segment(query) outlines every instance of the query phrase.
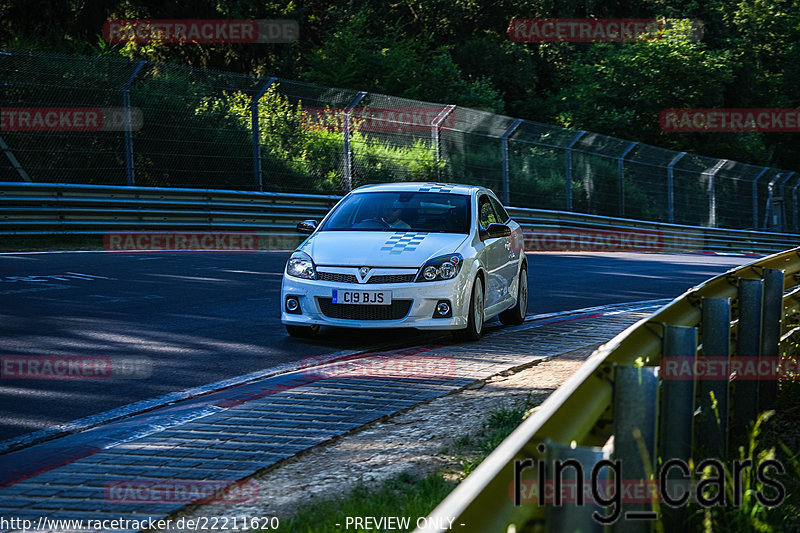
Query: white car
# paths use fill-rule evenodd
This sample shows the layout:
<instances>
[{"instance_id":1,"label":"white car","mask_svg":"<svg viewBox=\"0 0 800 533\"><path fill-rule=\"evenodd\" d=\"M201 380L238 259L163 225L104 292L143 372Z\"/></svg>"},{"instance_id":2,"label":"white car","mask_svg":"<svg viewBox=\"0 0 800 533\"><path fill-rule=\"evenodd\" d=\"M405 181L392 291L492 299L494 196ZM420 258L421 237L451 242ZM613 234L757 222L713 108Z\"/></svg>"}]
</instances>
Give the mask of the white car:
<instances>
[{"instance_id":1,"label":"white car","mask_svg":"<svg viewBox=\"0 0 800 533\"><path fill-rule=\"evenodd\" d=\"M480 339L486 321L498 315L503 324L520 324L524 321L528 299L527 263L523 249L522 228L511 219L493 192L485 187L455 184L406 182L364 186L354 190L337 203L320 223L310 220L298 223L298 231L311 234L291 256L285 267L281 296L282 307L281 320L291 336L306 337L315 335L321 325L354 328L382 328L411 327L423 330L450 330L459 341Z\"/></svg>"}]
</instances>

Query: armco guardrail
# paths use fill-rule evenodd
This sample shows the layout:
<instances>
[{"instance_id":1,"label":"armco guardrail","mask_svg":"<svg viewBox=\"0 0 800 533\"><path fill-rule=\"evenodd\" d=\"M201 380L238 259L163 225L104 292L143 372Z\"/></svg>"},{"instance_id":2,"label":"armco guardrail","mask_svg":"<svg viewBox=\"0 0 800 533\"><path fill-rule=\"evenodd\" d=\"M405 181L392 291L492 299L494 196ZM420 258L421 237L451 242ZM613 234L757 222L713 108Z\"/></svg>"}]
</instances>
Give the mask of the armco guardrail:
<instances>
[{"instance_id":1,"label":"armco guardrail","mask_svg":"<svg viewBox=\"0 0 800 533\"><path fill-rule=\"evenodd\" d=\"M292 247L301 241L296 229L297 221L305 219L321 219L341 197L332 196L280 193L256 193L221 190L27 183L0 183L0 234L99 234L114 232L139 230L174 231L252 231L269 238L268 243L275 248Z\"/></svg>"},{"instance_id":2,"label":"armco guardrail","mask_svg":"<svg viewBox=\"0 0 800 533\"><path fill-rule=\"evenodd\" d=\"M660 520L663 531L682 531L685 525L689 472L681 473L681 464L695 465L694 473L702 472L704 460L719 458L728 469L727 457L739 457L735 447L744 444L759 412L775 408L779 369L792 371L790 377L796 380L800 307L800 247L747 264L699 285L605 344L479 465L429 516L427 531L445 531L448 523L465 524L471 532L573 531L602 531L602 525L591 517L593 511L619 511L613 531L644 531ZM562 471L565 485L579 494L595 486L597 465L609 466L608 452L619 467L606 486L613 486L616 478L627 484L619 493L622 497L600 508L598 504L576 505L577 496L565 499L560 507L552 504L553 493L557 493L558 461L574 460ZM727 472L712 472L711 476L722 476L723 483L732 483L738 474L735 463ZM742 488L734 485L728 499ZM655 502L648 495L657 488ZM774 469L766 477L778 477ZM735 369L738 378L729 379ZM440 530L432 525L445 524ZM788 464L786 474L793 475Z\"/></svg>"},{"instance_id":3,"label":"armco guardrail","mask_svg":"<svg viewBox=\"0 0 800 533\"><path fill-rule=\"evenodd\" d=\"M189 230L250 231L269 237L266 242L273 248L292 248L302 238L295 230L297 221L305 219L321 219L340 196L218 190L9 182L0 184L0 234L101 234L114 231L155 230L185 231ZM745 251L769 253L790 248L797 243L797 235L675 225L567 212L517 208L509 208L510 213L523 225L526 233L526 249L560 251Z\"/></svg>"},{"instance_id":4,"label":"armco guardrail","mask_svg":"<svg viewBox=\"0 0 800 533\"><path fill-rule=\"evenodd\" d=\"M677 225L567 212L517 208L508 209L513 218L522 224L528 234L526 241L526 249L532 251L694 251L775 253L798 245L798 235L790 234Z\"/></svg>"}]
</instances>

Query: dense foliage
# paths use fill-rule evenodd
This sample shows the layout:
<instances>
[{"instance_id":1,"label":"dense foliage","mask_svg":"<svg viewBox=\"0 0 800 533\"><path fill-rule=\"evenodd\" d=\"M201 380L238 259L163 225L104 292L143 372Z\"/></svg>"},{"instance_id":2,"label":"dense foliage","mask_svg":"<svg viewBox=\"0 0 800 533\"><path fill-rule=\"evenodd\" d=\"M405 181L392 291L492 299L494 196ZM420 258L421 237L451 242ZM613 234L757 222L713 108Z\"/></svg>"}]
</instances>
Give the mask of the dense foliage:
<instances>
[{"instance_id":1,"label":"dense foliage","mask_svg":"<svg viewBox=\"0 0 800 533\"><path fill-rule=\"evenodd\" d=\"M665 147L788 169L800 168L800 153L793 149L795 133L664 133L658 125L658 112L665 107L800 107L800 0L768 2L761 0L687 0L603 2L593 1L513 0L406 0L399 2L337 0L247 1L180 0L166 3L151 0L101 1L0 0L0 46L95 55L114 55L309 81L321 84L480 108L543 122L575 127ZM292 44L107 44L102 37L103 21L127 18L175 19L180 18L247 19L291 18L300 22L301 38ZM506 29L512 17L694 18L704 21L705 37L700 43L678 38L642 43L514 43L508 37Z\"/></svg>"}]
</instances>

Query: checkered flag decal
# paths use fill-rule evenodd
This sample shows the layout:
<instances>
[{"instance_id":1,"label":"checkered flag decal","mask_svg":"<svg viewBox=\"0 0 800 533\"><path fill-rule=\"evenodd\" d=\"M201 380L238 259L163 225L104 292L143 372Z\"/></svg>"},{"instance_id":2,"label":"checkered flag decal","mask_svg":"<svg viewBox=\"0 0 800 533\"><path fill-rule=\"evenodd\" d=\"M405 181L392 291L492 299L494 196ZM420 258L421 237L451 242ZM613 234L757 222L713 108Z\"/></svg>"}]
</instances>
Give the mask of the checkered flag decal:
<instances>
[{"instance_id":1,"label":"checkered flag decal","mask_svg":"<svg viewBox=\"0 0 800 533\"><path fill-rule=\"evenodd\" d=\"M445 184L432 184L421 187L418 192L433 192L450 193L452 190L452 186Z\"/></svg>"},{"instance_id":2,"label":"checkered flag decal","mask_svg":"<svg viewBox=\"0 0 800 533\"><path fill-rule=\"evenodd\" d=\"M396 232L389 238L381 249L381 251L387 251L392 255L400 254L405 251L414 251L429 233L418 233Z\"/></svg>"}]
</instances>

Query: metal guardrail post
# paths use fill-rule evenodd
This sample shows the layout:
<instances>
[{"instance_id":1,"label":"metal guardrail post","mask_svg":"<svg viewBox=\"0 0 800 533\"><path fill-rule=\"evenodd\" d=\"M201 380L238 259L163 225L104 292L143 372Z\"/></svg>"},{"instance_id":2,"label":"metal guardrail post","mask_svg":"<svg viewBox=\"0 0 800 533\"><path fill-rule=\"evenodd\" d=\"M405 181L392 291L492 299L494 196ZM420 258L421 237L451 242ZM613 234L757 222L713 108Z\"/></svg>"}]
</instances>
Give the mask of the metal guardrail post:
<instances>
[{"instance_id":1,"label":"metal guardrail post","mask_svg":"<svg viewBox=\"0 0 800 533\"><path fill-rule=\"evenodd\" d=\"M775 269L764 269L762 273L764 284L761 348L760 361L768 361L771 369L777 368L780 358L780 340L782 328L783 304L784 271ZM759 387L758 394L760 411L771 410L776 407L778 373L773 371L770 376L764 376L761 372L761 365L759 365Z\"/></svg>"},{"instance_id":2,"label":"metal guardrail post","mask_svg":"<svg viewBox=\"0 0 800 533\"><path fill-rule=\"evenodd\" d=\"M731 303L729 298L702 298L702 359L713 358L714 364L707 366L710 375L698 380L700 413L698 418L697 447L700 460L707 458L718 458L723 460L727 458L729 407L729 376L727 371L718 376L710 369L724 368L717 362L730 361L730 339Z\"/></svg>"},{"instance_id":3,"label":"metal guardrail post","mask_svg":"<svg viewBox=\"0 0 800 533\"><path fill-rule=\"evenodd\" d=\"M736 355L732 359L732 363L738 358L759 358L760 351L762 320L763 280L756 280L739 278L737 342L736 347ZM751 427L758 415L758 383L754 376L740 376L734 382L732 395L733 411L731 435L736 441L735 445L744 443Z\"/></svg>"},{"instance_id":4,"label":"metal guardrail post","mask_svg":"<svg viewBox=\"0 0 800 533\"><path fill-rule=\"evenodd\" d=\"M715 164L709 172L704 172L708 177L709 181L708 185L709 195L709 227L716 227L716 205L715 182L715 176L721 167L729 161L726 159L722 159Z\"/></svg>"},{"instance_id":5,"label":"metal guardrail post","mask_svg":"<svg viewBox=\"0 0 800 533\"><path fill-rule=\"evenodd\" d=\"M614 430L614 459L620 461L620 470L626 483L647 483L649 473L655 470L656 415L657 411L658 382L654 367L642 367L614 365ZM612 530L616 533L643 533L649 530L649 522L640 520L629 520L624 517L629 512L638 513L651 511L651 505L643 502L630 502L620 501L620 519L613 524Z\"/></svg>"},{"instance_id":6,"label":"metal guardrail post","mask_svg":"<svg viewBox=\"0 0 800 533\"><path fill-rule=\"evenodd\" d=\"M251 101L251 119L252 141L254 180L256 186L259 191L263 191L262 172L260 148L260 141L259 106L259 102L270 86L276 81L277 77L270 77L254 95Z\"/></svg>"},{"instance_id":7,"label":"metal guardrail post","mask_svg":"<svg viewBox=\"0 0 800 533\"><path fill-rule=\"evenodd\" d=\"M352 191L352 152L350 142L350 113L366 95L368 93L361 90L344 111L343 131L344 151L344 176L343 174L346 192Z\"/></svg>"},{"instance_id":8,"label":"metal guardrail post","mask_svg":"<svg viewBox=\"0 0 800 533\"><path fill-rule=\"evenodd\" d=\"M135 179L132 138L132 121L130 109L130 87L135 80L141 70L147 61L142 60L137 63L129 77L123 85L122 90L122 97L124 129L124 139L127 181L127 185L131 186L135 185Z\"/></svg>"},{"instance_id":9,"label":"metal guardrail post","mask_svg":"<svg viewBox=\"0 0 800 533\"><path fill-rule=\"evenodd\" d=\"M441 180L441 168L440 161L441 157L439 135L439 129L441 124L448 115L455 109L456 105L448 105L440 112L431 124L432 133L432 141L435 153L437 174L437 180ZM508 206L508 203L504 204Z\"/></svg>"},{"instance_id":10,"label":"metal guardrail post","mask_svg":"<svg viewBox=\"0 0 800 533\"><path fill-rule=\"evenodd\" d=\"M573 447L548 441L546 441L547 448L546 471L547 483L552 483L552 492L554 496L565 495L567 501L559 505L549 503L546 508L545 532L603 532L603 525L591 517L593 513L603 514L599 505L583 500L587 492L586 488L592 481L592 472L595 466L604 457L600 448L580 447ZM559 472L559 465L564 466Z\"/></svg>"},{"instance_id":11,"label":"metal guardrail post","mask_svg":"<svg viewBox=\"0 0 800 533\"><path fill-rule=\"evenodd\" d=\"M506 131L501 138L502 148L502 155L503 159L502 163L503 169L503 202L505 206L510 205L509 163L508 148L508 139L524 120L518 118Z\"/></svg>"},{"instance_id":12,"label":"metal guardrail post","mask_svg":"<svg viewBox=\"0 0 800 533\"><path fill-rule=\"evenodd\" d=\"M674 167L686 154L686 152L681 152L671 160L667 167L667 197L668 219L669 224L674 222Z\"/></svg>"},{"instance_id":13,"label":"metal guardrail post","mask_svg":"<svg viewBox=\"0 0 800 533\"><path fill-rule=\"evenodd\" d=\"M753 214L753 230L758 230L758 195L757 188L759 179L769 170L769 167L763 167L757 176L753 179L752 186L752 198L753 206L752 204Z\"/></svg>"},{"instance_id":14,"label":"metal guardrail post","mask_svg":"<svg viewBox=\"0 0 800 533\"><path fill-rule=\"evenodd\" d=\"M624 186L624 161L627 156L639 143L637 142L633 142L623 151L618 160L618 177L619 183L618 187L619 201L619 216L623 218L625 211Z\"/></svg>"},{"instance_id":15,"label":"metal guardrail post","mask_svg":"<svg viewBox=\"0 0 800 533\"><path fill-rule=\"evenodd\" d=\"M572 148L587 131L580 131L570 142L566 148L566 190L566 211L572 211L573 207L572 198Z\"/></svg>"},{"instance_id":16,"label":"metal guardrail post","mask_svg":"<svg viewBox=\"0 0 800 533\"><path fill-rule=\"evenodd\" d=\"M695 367L697 348L697 329L692 327L666 325L664 331L663 354L667 361L666 368L662 359L661 373L663 377L660 406L659 452L661 473L666 476L666 484L663 488L666 494L662 495L662 499L670 498L673 502L681 500L685 494L688 500L689 476L678 467L670 467L670 461L677 461L687 465L692 455L694 410L695 412L695 381L693 375L687 377L681 375L682 363L684 359L691 369ZM680 506L672 507L665 502L660 505L665 531L682 531L688 516L688 510L684 501ZM678 362L676 366L679 370L675 375L671 375L669 364L673 362Z\"/></svg>"}]
</instances>

